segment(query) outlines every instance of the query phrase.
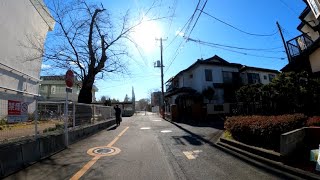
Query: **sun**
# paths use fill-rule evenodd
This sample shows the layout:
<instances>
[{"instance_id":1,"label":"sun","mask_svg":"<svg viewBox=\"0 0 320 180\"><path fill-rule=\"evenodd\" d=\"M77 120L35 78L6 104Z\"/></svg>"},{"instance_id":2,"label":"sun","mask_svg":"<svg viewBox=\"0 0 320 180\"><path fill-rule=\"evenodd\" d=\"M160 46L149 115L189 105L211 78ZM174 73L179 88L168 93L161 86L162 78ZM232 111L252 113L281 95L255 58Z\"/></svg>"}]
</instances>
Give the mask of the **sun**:
<instances>
[{"instance_id":1,"label":"sun","mask_svg":"<svg viewBox=\"0 0 320 180\"><path fill-rule=\"evenodd\" d=\"M149 20L146 20L140 24L135 28L133 33L132 36L135 43L146 52L152 52L157 46L156 38L160 38L161 36L161 30L157 22Z\"/></svg>"}]
</instances>

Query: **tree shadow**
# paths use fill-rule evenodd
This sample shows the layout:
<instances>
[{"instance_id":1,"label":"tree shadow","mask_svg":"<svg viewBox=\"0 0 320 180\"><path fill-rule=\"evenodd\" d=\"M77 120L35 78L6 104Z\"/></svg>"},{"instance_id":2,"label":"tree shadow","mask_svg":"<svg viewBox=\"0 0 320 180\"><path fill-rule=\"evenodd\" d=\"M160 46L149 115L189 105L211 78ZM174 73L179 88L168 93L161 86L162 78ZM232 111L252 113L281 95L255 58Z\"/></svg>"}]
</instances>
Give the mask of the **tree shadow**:
<instances>
[{"instance_id":1,"label":"tree shadow","mask_svg":"<svg viewBox=\"0 0 320 180\"><path fill-rule=\"evenodd\" d=\"M203 120L195 119L197 120L191 119L183 119L177 122L178 123L186 124L191 126L198 127L209 127L221 130L225 130L224 129L225 116L223 115L209 115Z\"/></svg>"}]
</instances>

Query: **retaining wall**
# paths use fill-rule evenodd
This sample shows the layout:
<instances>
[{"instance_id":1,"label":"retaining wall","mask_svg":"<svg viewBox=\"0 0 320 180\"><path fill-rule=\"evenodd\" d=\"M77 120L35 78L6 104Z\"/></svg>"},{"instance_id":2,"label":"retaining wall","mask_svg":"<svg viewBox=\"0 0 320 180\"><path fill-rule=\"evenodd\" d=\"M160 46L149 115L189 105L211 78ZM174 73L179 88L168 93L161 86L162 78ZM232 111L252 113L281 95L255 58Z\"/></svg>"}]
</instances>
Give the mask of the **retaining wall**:
<instances>
[{"instance_id":1,"label":"retaining wall","mask_svg":"<svg viewBox=\"0 0 320 180\"><path fill-rule=\"evenodd\" d=\"M280 138L280 152L281 156L286 157L288 157L292 155L296 152L305 148L318 148L320 141L319 136L320 138L320 128L318 127L305 127L300 129L299 129L282 134Z\"/></svg>"}]
</instances>

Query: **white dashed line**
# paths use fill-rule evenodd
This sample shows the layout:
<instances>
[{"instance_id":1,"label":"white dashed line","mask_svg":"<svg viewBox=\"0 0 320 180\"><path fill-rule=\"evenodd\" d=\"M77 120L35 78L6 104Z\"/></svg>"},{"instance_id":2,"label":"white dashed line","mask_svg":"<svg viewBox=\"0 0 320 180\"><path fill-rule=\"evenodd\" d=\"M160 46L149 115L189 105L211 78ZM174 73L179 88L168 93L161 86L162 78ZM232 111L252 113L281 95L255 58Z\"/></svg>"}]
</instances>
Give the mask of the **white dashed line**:
<instances>
[{"instance_id":1,"label":"white dashed line","mask_svg":"<svg viewBox=\"0 0 320 180\"><path fill-rule=\"evenodd\" d=\"M161 133L169 133L173 131L170 130L162 130Z\"/></svg>"}]
</instances>

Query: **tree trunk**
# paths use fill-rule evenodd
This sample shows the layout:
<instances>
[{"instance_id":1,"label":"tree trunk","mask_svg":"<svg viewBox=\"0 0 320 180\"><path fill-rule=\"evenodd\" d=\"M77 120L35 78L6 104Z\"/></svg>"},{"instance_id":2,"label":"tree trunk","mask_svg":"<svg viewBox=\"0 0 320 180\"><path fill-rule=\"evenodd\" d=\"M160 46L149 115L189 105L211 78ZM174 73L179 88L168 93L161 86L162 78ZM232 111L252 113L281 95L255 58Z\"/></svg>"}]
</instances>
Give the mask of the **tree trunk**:
<instances>
[{"instance_id":1,"label":"tree trunk","mask_svg":"<svg viewBox=\"0 0 320 180\"><path fill-rule=\"evenodd\" d=\"M80 90L80 92L78 98L78 102L80 103L91 104L92 102L92 89L94 80L94 76L93 78L88 78L84 79L83 84Z\"/></svg>"}]
</instances>

